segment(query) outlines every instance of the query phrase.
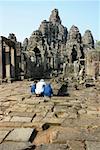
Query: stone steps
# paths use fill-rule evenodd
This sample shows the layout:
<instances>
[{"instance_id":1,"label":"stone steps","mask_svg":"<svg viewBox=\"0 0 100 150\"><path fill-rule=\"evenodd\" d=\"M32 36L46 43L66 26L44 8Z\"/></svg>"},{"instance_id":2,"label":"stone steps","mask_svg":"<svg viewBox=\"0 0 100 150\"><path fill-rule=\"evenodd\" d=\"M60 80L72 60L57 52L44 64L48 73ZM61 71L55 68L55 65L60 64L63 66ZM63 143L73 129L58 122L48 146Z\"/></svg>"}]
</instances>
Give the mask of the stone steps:
<instances>
[{"instance_id":1,"label":"stone steps","mask_svg":"<svg viewBox=\"0 0 100 150\"><path fill-rule=\"evenodd\" d=\"M97 89L92 88L77 90L73 90L71 95L62 97L63 96L54 96L50 99L46 99L43 97L36 97L30 94L25 92L28 90L23 90L23 88L27 89L29 82L22 83L13 83L7 86L1 85L0 88L1 91L0 96L0 139L1 143L0 146L0 150L19 150L24 147L29 147L38 150L49 150L53 149L62 150L66 149L73 150L99 150L100 148L100 109L99 94ZM27 141L18 141L24 134L20 134L14 138L11 139L13 133L13 136L17 135L19 131L26 131L34 129L38 132L32 134L31 143ZM31 137L31 132L26 138ZM94 149L92 149L91 144L92 144ZM6 95L4 93L6 89ZM26 136L29 132L26 132ZM16 88L13 90L14 86ZM19 139L15 139L18 138L19 136ZM14 96L13 94L14 91ZM8 136L8 141L7 139ZM35 143L35 148L34 146ZM8 149L7 148L8 145Z\"/></svg>"}]
</instances>

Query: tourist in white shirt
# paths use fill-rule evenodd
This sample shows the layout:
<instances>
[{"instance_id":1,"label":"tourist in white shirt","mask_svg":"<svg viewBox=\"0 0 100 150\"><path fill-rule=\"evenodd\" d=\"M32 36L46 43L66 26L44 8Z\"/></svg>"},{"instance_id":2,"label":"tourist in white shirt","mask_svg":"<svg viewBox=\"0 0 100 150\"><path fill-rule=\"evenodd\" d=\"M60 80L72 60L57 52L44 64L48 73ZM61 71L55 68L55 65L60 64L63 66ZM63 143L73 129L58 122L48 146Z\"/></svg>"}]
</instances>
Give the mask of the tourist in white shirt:
<instances>
[{"instance_id":1,"label":"tourist in white shirt","mask_svg":"<svg viewBox=\"0 0 100 150\"><path fill-rule=\"evenodd\" d=\"M36 89L35 90L36 96L43 96L44 88L44 87L46 84L44 80L42 78L36 85Z\"/></svg>"}]
</instances>

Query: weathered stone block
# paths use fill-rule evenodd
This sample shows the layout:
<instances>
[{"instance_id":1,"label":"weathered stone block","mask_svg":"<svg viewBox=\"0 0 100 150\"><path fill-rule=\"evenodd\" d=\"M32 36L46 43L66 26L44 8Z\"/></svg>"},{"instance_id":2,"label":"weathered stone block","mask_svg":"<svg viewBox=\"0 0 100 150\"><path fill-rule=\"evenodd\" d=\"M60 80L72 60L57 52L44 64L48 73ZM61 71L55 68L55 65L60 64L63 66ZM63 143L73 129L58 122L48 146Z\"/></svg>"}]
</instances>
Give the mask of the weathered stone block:
<instances>
[{"instance_id":1,"label":"weathered stone block","mask_svg":"<svg viewBox=\"0 0 100 150\"><path fill-rule=\"evenodd\" d=\"M14 116L13 118L12 116L11 122L30 122L32 118L28 117L24 117Z\"/></svg>"},{"instance_id":2,"label":"weathered stone block","mask_svg":"<svg viewBox=\"0 0 100 150\"><path fill-rule=\"evenodd\" d=\"M0 143L1 143L10 131L11 130L5 130L1 131L0 129Z\"/></svg>"},{"instance_id":3,"label":"weathered stone block","mask_svg":"<svg viewBox=\"0 0 100 150\"><path fill-rule=\"evenodd\" d=\"M68 145L66 144L44 144L39 146L35 149L38 150L69 150L68 147Z\"/></svg>"},{"instance_id":4,"label":"weathered stone block","mask_svg":"<svg viewBox=\"0 0 100 150\"><path fill-rule=\"evenodd\" d=\"M24 142L28 142L30 137L33 131L34 133L35 130L31 128L15 128L6 138L5 140L8 141L15 141Z\"/></svg>"},{"instance_id":5,"label":"weathered stone block","mask_svg":"<svg viewBox=\"0 0 100 150\"><path fill-rule=\"evenodd\" d=\"M67 141L67 143L70 149L75 150L86 150L84 148L85 146L83 142L79 141L74 141L70 140L72 141Z\"/></svg>"},{"instance_id":6,"label":"weathered stone block","mask_svg":"<svg viewBox=\"0 0 100 150\"><path fill-rule=\"evenodd\" d=\"M99 69L99 65L100 61L99 63L100 59L100 52L99 51L91 50L92 51L87 51L86 56L86 72L87 76L94 78L94 79L98 77L99 75L99 71L100 73Z\"/></svg>"},{"instance_id":7,"label":"weathered stone block","mask_svg":"<svg viewBox=\"0 0 100 150\"><path fill-rule=\"evenodd\" d=\"M88 141L84 142L86 143L86 149L89 150L100 150L100 142L95 142L97 141L93 142L95 141Z\"/></svg>"},{"instance_id":8,"label":"weathered stone block","mask_svg":"<svg viewBox=\"0 0 100 150\"><path fill-rule=\"evenodd\" d=\"M24 149L32 146L31 145L31 144L27 142L16 142L10 141L8 142L7 140L5 143L4 141L1 145L0 143L0 150L19 150Z\"/></svg>"}]
</instances>

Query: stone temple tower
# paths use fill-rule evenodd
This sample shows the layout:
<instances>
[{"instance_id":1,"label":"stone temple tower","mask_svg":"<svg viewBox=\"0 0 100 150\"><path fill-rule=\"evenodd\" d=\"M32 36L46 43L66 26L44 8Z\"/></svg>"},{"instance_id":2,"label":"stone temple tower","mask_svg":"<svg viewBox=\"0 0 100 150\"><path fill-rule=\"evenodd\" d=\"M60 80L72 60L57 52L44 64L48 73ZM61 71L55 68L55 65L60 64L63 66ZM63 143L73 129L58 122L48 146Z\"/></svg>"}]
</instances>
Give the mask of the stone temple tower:
<instances>
[{"instance_id":1,"label":"stone temple tower","mask_svg":"<svg viewBox=\"0 0 100 150\"><path fill-rule=\"evenodd\" d=\"M57 72L59 75L59 72L61 72L63 68L63 64L67 61L68 63L73 65L75 61L79 60L83 65L83 59L85 59L85 52L87 48L92 49L90 48L94 48L94 42L93 37L91 31L87 30L84 35L83 38L77 26L73 25L70 29L69 32L66 27L62 25L62 23L61 18L60 18L58 9L53 9L55 10L52 10L50 15L49 20L43 20L40 24L39 28L31 34L30 38L29 39L25 39L23 46L23 50L25 54L27 65L26 63L27 72L26 70L27 74L26 76L30 77L34 77L35 75L34 73L42 75L40 74L44 73L42 74L47 75L51 72Z\"/></svg>"}]
</instances>

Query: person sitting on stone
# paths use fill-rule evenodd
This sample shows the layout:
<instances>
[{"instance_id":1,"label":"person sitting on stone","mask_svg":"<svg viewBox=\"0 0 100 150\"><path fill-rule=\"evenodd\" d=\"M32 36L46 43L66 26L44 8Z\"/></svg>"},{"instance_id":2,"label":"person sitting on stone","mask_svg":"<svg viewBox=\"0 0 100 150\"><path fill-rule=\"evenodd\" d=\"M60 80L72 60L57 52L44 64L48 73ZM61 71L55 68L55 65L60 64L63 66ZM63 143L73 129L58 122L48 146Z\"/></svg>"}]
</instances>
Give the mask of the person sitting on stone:
<instances>
[{"instance_id":1,"label":"person sitting on stone","mask_svg":"<svg viewBox=\"0 0 100 150\"><path fill-rule=\"evenodd\" d=\"M31 93L34 94L35 94L36 85L37 81L33 81L35 82L31 85Z\"/></svg>"},{"instance_id":2,"label":"person sitting on stone","mask_svg":"<svg viewBox=\"0 0 100 150\"><path fill-rule=\"evenodd\" d=\"M44 80L42 79L36 84L36 87L35 92L36 96L43 96L44 94L43 95L44 91L44 87L46 84Z\"/></svg>"},{"instance_id":3,"label":"person sitting on stone","mask_svg":"<svg viewBox=\"0 0 100 150\"><path fill-rule=\"evenodd\" d=\"M44 96L51 97L53 95L53 91L50 83L48 85L47 83L44 87L44 94L43 92Z\"/></svg>"}]
</instances>

